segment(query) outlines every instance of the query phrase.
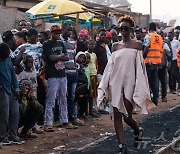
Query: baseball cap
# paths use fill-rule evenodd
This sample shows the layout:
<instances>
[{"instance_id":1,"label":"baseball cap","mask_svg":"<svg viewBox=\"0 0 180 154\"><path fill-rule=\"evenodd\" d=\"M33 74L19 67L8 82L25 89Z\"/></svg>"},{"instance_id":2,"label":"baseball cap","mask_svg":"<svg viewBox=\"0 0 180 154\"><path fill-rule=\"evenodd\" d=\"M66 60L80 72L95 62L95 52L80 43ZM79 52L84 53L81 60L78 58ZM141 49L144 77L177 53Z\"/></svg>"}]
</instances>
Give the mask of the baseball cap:
<instances>
[{"instance_id":1,"label":"baseball cap","mask_svg":"<svg viewBox=\"0 0 180 154\"><path fill-rule=\"evenodd\" d=\"M5 42L6 42L13 38L14 37L13 33L9 30L5 32L4 32L2 36L2 40Z\"/></svg>"},{"instance_id":2,"label":"baseball cap","mask_svg":"<svg viewBox=\"0 0 180 154\"><path fill-rule=\"evenodd\" d=\"M53 25L52 27L51 25L51 30L49 31L54 32L56 32L54 31L61 33L62 32L60 28L61 27L57 25Z\"/></svg>"},{"instance_id":3,"label":"baseball cap","mask_svg":"<svg viewBox=\"0 0 180 154\"><path fill-rule=\"evenodd\" d=\"M86 36L88 35L88 31L86 29L82 29L81 31L80 29L79 35Z\"/></svg>"},{"instance_id":4,"label":"baseball cap","mask_svg":"<svg viewBox=\"0 0 180 154\"><path fill-rule=\"evenodd\" d=\"M106 37L111 39L112 38L112 34L108 31L106 31Z\"/></svg>"},{"instance_id":5,"label":"baseball cap","mask_svg":"<svg viewBox=\"0 0 180 154\"><path fill-rule=\"evenodd\" d=\"M37 37L38 33L37 30L33 28L30 28L27 32L28 37L29 36L36 35Z\"/></svg>"},{"instance_id":6,"label":"baseball cap","mask_svg":"<svg viewBox=\"0 0 180 154\"><path fill-rule=\"evenodd\" d=\"M142 33L142 29L141 28L137 28L136 27L135 32L139 32Z\"/></svg>"}]
</instances>

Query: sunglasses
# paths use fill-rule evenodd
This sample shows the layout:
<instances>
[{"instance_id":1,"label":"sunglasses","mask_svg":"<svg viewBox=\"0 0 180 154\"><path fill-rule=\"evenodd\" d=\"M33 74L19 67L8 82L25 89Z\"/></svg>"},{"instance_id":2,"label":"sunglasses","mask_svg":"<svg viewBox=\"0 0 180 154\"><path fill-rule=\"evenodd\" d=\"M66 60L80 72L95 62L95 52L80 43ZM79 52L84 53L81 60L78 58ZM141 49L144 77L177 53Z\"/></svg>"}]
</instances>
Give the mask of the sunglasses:
<instances>
[{"instance_id":1,"label":"sunglasses","mask_svg":"<svg viewBox=\"0 0 180 154\"><path fill-rule=\"evenodd\" d=\"M132 29L132 28L126 26L123 26L119 27L119 29L122 33L122 31L126 31L126 32Z\"/></svg>"}]
</instances>

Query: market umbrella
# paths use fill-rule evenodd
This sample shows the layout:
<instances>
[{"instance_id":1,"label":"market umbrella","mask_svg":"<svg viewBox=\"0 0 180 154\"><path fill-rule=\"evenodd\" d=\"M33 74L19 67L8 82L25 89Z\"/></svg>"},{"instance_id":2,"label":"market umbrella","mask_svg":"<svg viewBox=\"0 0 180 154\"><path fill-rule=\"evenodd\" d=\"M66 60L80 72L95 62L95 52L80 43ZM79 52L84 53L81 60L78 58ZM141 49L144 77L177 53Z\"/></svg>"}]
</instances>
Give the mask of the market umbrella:
<instances>
[{"instance_id":1,"label":"market umbrella","mask_svg":"<svg viewBox=\"0 0 180 154\"><path fill-rule=\"evenodd\" d=\"M94 14L89 12L87 8L75 2L67 0L46 0L44 1L39 3L27 11L26 12L26 16L32 19L35 19L39 17L51 16L51 15L63 16L63 15L70 18L77 18L77 14L78 14L78 18L81 20L87 21L91 20L94 16Z\"/></svg>"},{"instance_id":2,"label":"market umbrella","mask_svg":"<svg viewBox=\"0 0 180 154\"><path fill-rule=\"evenodd\" d=\"M83 21L79 21L78 24L78 26L87 26L87 27L91 25L92 22L92 26L101 26L101 22L98 18L94 18L90 21L85 21L87 22ZM44 22L55 23L62 23L62 22L71 24L72 25L74 21L70 19L59 20L59 19L55 17L53 18L44 18Z\"/></svg>"}]
</instances>

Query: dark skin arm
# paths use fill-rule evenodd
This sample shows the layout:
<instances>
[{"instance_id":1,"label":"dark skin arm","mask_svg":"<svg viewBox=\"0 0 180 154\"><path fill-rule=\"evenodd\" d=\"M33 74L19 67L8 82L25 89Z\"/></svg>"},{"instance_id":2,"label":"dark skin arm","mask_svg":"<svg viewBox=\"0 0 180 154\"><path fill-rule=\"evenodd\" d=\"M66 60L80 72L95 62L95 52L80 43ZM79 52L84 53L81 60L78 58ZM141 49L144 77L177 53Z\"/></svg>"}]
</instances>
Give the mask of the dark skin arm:
<instances>
[{"instance_id":1,"label":"dark skin arm","mask_svg":"<svg viewBox=\"0 0 180 154\"><path fill-rule=\"evenodd\" d=\"M23 54L25 50L25 48L23 47L20 48L20 52L16 57L16 58L12 60L13 65L18 66L22 60L23 58Z\"/></svg>"},{"instance_id":2,"label":"dark skin arm","mask_svg":"<svg viewBox=\"0 0 180 154\"><path fill-rule=\"evenodd\" d=\"M58 55L51 55L48 57L50 61L55 62L60 61L58 60L64 61L68 61L69 59L68 55L63 53L62 53Z\"/></svg>"},{"instance_id":3,"label":"dark skin arm","mask_svg":"<svg viewBox=\"0 0 180 154\"><path fill-rule=\"evenodd\" d=\"M146 58L148 52L149 46L146 46L144 49L143 53L143 57Z\"/></svg>"}]
</instances>

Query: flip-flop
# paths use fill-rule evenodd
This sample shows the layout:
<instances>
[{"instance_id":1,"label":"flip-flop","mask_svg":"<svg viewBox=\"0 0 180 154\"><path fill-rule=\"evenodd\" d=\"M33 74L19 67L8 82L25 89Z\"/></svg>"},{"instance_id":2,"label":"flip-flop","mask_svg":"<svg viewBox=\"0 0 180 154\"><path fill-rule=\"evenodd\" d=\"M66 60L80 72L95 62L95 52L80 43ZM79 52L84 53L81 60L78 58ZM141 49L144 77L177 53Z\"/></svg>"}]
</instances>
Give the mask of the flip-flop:
<instances>
[{"instance_id":1,"label":"flip-flop","mask_svg":"<svg viewBox=\"0 0 180 154\"><path fill-rule=\"evenodd\" d=\"M44 131L49 132L53 132L54 130L52 126L51 125L47 125L44 127Z\"/></svg>"}]
</instances>

